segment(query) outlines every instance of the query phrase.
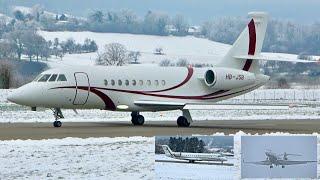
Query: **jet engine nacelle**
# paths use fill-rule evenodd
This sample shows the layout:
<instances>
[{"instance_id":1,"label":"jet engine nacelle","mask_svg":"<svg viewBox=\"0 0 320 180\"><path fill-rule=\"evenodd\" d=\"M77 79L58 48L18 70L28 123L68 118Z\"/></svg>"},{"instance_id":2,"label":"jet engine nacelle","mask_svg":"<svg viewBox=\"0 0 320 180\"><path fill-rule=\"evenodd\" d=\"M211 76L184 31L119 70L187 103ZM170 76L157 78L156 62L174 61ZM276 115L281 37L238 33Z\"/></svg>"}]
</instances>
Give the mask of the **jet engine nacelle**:
<instances>
[{"instance_id":1,"label":"jet engine nacelle","mask_svg":"<svg viewBox=\"0 0 320 180\"><path fill-rule=\"evenodd\" d=\"M244 87L249 85L253 85L255 83L256 79L255 74L253 73L241 70L234 69L228 68L216 68L212 69L208 69L205 73L204 76L204 80L206 85L215 89L226 90Z\"/></svg>"}]
</instances>

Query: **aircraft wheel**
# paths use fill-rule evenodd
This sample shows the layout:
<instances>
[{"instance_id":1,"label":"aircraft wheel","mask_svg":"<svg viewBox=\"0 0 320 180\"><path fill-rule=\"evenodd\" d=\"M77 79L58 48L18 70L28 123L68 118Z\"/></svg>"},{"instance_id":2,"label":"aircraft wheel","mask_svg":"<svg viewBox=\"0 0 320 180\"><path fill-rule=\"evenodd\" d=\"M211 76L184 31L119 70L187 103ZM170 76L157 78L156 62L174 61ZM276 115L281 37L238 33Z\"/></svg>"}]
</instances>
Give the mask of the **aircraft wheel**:
<instances>
[{"instance_id":1,"label":"aircraft wheel","mask_svg":"<svg viewBox=\"0 0 320 180\"><path fill-rule=\"evenodd\" d=\"M62 126L62 122L60 121L54 121L53 126L56 127L61 127Z\"/></svg>"},{"instance_id":2,"label":"aircraft wheel","mask_svg":"<svg viewBox=\"0 0 320 180\"><path fill-rule=\"evenodd\" d=\"M283 166L282 164L282 168L285 168L284 164Z\"/></svg>"},{"instance_id":3,"label":"aircraft wheel","mask_svg":"<svg viewBox=\"0 0 320 180\"><path fill-rule=\"evenodd\" d=\"M190 123L186 120L188 119L183 116L179 116L181 117L178 117L177 122L178 127L189 127L190 125Z\"/></svg>"},{"instance_id":4,"label":"aircraft wheel","mask_svg":"<svg viewBox=\"0 0 320 180\"><path fill-rule=\"evenodd\" d=\"M132 116L132 120L131 120L133 125L143 125L144 123L144 117L142 115L138 115L136 116Z\"/></svg>"},{"instance_id":5,"label":"aircraft wheel","mask_svg":"<svg viewBox=\"0 0 320 180\"><path fill-rule=\"evenodd\" d=\"M270 168L273 168L273 166L270 166Z\"/></svg>"}]
</instances>

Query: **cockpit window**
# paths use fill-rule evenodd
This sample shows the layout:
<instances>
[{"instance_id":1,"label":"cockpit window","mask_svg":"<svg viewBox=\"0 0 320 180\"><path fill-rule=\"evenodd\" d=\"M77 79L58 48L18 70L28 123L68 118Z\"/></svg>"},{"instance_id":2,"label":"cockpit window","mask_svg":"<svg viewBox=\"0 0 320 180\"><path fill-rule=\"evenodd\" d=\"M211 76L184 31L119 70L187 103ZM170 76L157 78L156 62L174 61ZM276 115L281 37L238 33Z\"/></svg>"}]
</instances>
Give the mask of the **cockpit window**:
<instances>
[{"instance_id":1,"label":"cockpit window","mask_svg":"<svg viewBox=\"0 0 320 180\"><path fill-rule=\"evenodd\" d=\"M46 82L49 78L51 75L52 74L45 74L37 81L40 82Z\"/></svg>"},{"instance_id":2,"label":"cockpit window","mask_svg":"<svg viewBox=\"0 0 320 180\"><path fill-rule=\"evenodd\" d=\"M58 75L56 74L54 74L49 78L49 82L54 81L56 81L56 79Z\"/></svg>"},{"instance_id":3,"label":"cockpit window","mask_svg":"<svg viewBox=\"0 0 320 180\"><path fill-rule=\"evenodd\" d=\"M67 81L67 80L64 74L60 74L58 77L57 81Z\"/></svg>"},{"instance_id":4,"label":"cockpit window","mask_svg":"<svg viewBox=\"0 0 320 180\"><path fill-rule=\"evenodd\" d=\"M33 81L38 81L39 79L39 78L43 76L43 74L39 74Z\"/></svg>"}]
</instances>

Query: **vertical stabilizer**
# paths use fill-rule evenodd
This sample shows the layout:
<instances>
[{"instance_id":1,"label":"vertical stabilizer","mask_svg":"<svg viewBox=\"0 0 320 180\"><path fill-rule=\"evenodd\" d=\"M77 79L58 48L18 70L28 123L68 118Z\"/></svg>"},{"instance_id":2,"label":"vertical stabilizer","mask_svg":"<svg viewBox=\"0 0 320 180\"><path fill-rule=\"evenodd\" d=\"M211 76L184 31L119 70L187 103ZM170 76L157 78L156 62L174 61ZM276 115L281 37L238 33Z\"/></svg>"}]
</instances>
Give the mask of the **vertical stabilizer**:
<instances>
[{"instance_id":1,"label":"vertical stabilizer","mask_svg":"<svg viewBox=\"0 0 320 180\"><path fill-rule=\"evenodd\" d=\"M162 145L162 147L164 151L166 156L171 157L173 157L174 156L170 148L168 148L170 147L166 145Z\"/></svg>"},{"instance_id":2,"label":"vertical stabilizer","mask_svg":"<svg viewBox=\"0 0 320 180\"><path fill-rule=\"evenodd\" d=\"M246 27L234 43L231 48L222 60L219 65L219 66L232 68L239 69L256 73L260 72L259 71L259 66L258 61L254 61L250 59L246 59L240 60L233 57L238 56L244 56L251 55L252 56L260 54L265 36L267 26L268 18L268 14L264 12L250 12L248 16L252 18Z\"/></svg>"}]
</instances>

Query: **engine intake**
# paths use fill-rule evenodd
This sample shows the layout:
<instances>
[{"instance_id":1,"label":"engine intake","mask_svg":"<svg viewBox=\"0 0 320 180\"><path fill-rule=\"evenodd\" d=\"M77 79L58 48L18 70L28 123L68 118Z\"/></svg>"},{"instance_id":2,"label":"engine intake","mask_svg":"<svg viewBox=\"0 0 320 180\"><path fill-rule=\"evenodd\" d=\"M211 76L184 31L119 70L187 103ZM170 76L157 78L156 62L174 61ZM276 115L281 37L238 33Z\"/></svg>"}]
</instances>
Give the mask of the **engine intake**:
<instances>
[{"instance_id":1,"label":"engine intake","mask_svg":"<svg viewBox=\"0 0 320 180\"><path fill-rule=\"evenodd\" d=\"M209 87L216 89L225 90L233 89L238 88L244 87L249 85L253 85L256 81L256 78L254 73L249 72L241 70L234 69L228 68L217 68L213 69L209 69L205 72L204 77L205 84Z\"/></svg>"}]
</instances>

